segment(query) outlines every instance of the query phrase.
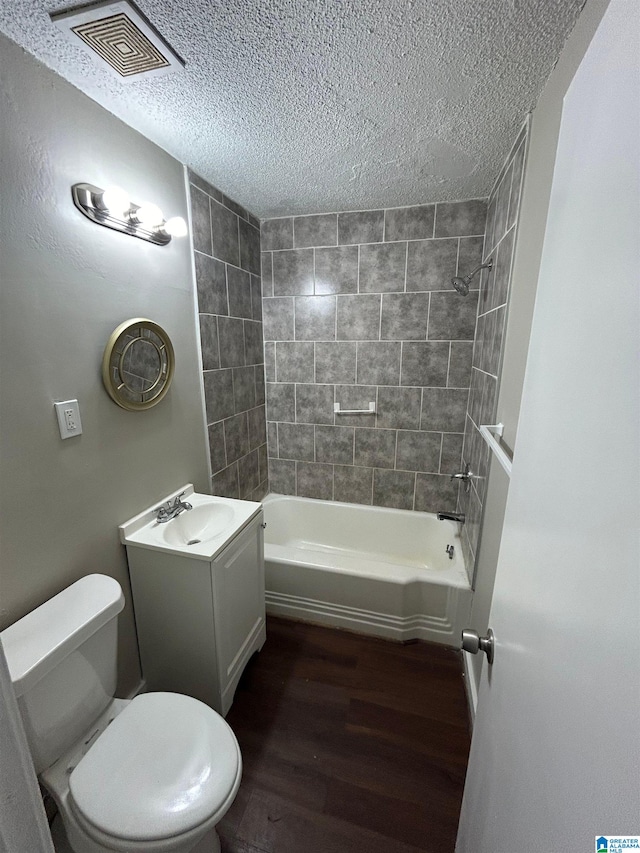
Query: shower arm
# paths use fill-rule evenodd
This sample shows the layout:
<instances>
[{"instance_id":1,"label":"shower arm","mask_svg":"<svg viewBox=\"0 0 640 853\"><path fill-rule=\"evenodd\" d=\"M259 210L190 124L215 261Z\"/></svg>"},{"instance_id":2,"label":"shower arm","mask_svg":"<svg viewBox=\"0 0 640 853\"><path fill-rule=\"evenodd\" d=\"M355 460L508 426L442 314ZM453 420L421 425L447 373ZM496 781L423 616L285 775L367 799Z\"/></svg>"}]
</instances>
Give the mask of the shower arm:
<instances>
[{"instance_id":1,"label":"shower arm","mask_svg":"<svg viewBox=\"0 0 640 853\"><path fill-rule=\"evenodd\" d=\"M468 284L470 283L473 278L480 270L485 269L492 269L493 265L493 261L489 260L488 262L480 265L469 274L462 279Z\"/></svg>"}]
</instances>

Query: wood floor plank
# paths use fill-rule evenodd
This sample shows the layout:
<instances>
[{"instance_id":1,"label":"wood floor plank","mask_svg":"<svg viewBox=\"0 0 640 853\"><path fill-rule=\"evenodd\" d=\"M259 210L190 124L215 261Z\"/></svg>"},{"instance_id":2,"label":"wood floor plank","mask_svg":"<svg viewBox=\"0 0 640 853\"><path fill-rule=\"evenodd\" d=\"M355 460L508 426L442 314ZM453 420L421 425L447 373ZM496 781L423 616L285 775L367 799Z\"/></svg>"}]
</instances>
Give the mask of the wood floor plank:
<instances>
[{"instance_id":1,"label":"wood floor plank","mask_svg":"<svg viewBox=\"0 0 640 853\"><path fill-rule=\"evenodd\" d=\"M354 687L350 692L350 698L366 702L401 713L407 711L437 723L441 722L456 726L464 733L468 731L469 723L468 709L461 699L464 695L464 687L461 677L459 685L431 685L427 684L408 693L403 693L395 689L393 682L386 684L383 678L378 678L372 684Z\"/></svg>"},{"instance_id":2,"label":"wood floor plank","mask_svg":"<svg viewBox=\"0 0 640 853\"><path fill-rule=\"evenodd\" d=\"M288 747L288 738L284 737L276 744L273 739L265 746L259 734L255 735L245 734L242 745L244 768L242 785L249 790L257 787L268 790L296 804L319 811L323 810L327 794L327 776L320 769L317 761L310 762L307 754Z\"/></svg>"},{"instance_id":3,"label":"wood floor plank","mask_svg":"<svg viewBox=\"0 0 640 853\"><path fill-rule=\"evenodd\" d=\"M405 799L379 795L335 780L330 790L326 808L326 813L350 823L373 830L396 842L401 842L429 851L454 850L459 812L459 807L450 809L445 813L430 800L418 805Z\"/></svg>"},{"instance_id":4,"label":"wood floor plank","mask_svg":"<svg viewBox=\"0 0 640 853\"><path fill-rule=\"evenodd\" d=\"M366 732L379 738L417 751L431 760L459 766L465 773L468 759L468 740L466 733L461 736L460 725L449 721L436 721L421 714L405 711L394 710L390 714L389 709L381 705L357 699L351 699L347 719L348 730ZM394 725L389 724L390 716Z\"/></svg>"},{"instance_id":5,"label":"wood floor plank","mask_svg":"<svg viewBox=\"0 0 640 853\"><path fill-rule=\"evenodd\" d=\"M238 841L249 844L265 853L346 853L418 853L421 849L376 832L369 828L350 821L344 821L332 815L315 813L295 805L267 791L256 789L253 793L238 834Z\"/></svg>"},{"instance_id":6,"label":"wood floor plank","mask_svg":"<svg viewBox=\"0 0 640 853\"><path fill-rule=\"evenodd\" d=\"M243 755L243 778L238 798L220 828L224 853L414 853L421 851L453 852L470 740L460 656L453 650L427 643L401 644L270 616L267 627L267 642L245 671L227 719L237 735Z\"/></svg>"},{"instance_id":7,"label":"wood floor plank","mask_svg":"<svg viewBox=\"0 0 640 853\"><path fill-rule=\"evenodd\" d=\"M217 826L218 832L226 837L233 839L235 837L251 795L251 787L241 784L240 788L233 803L222 820Z\"/></svg>"}]
</instances>

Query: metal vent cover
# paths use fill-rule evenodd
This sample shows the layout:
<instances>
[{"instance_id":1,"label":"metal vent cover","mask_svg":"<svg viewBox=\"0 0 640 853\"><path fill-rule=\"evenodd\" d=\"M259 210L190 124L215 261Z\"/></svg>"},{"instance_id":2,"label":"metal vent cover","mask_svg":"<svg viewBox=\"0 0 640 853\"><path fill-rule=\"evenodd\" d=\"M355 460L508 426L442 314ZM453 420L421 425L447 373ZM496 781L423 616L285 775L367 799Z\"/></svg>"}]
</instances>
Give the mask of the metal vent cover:
<instances>
[{"instance_id":1,"label":"metal vent cover","mask_svg":"<svg viewBox=\"0 0 640 853\"><path fill-rule=\"evenodd\" d=\"M51 14L52 21L76 46L81 45L95 60L102 59L111 71L123 82L137 80L142 77L161 76L184 68L184 63L155 30L142 14L127 0L107 1L75 8L69 11Z\"/></svg>"}]
</instances>

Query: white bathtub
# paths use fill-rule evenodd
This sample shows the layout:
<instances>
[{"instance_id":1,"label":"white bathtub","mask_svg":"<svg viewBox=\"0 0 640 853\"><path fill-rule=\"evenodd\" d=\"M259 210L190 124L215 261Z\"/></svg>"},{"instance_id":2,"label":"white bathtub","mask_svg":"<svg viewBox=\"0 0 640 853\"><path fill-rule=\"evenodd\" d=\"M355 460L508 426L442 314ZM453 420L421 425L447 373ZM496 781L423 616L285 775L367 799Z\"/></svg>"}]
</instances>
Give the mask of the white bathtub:
<instances>
[{"instance_id":1,"label":"white bathtub","mask_svg":"<svg viewBox=\"0 0 640 853\"><path fill-rule=\"evenodd\" d=\"M456 523L439 520L432 514L270 494L264 499L266 599L267 612L399 640L421 639L459 646L460 631L466 626L470 610L471 594ZM454 545L454 558L450 560L446 552L447 545Z\"/></svg>"}]
</instances>

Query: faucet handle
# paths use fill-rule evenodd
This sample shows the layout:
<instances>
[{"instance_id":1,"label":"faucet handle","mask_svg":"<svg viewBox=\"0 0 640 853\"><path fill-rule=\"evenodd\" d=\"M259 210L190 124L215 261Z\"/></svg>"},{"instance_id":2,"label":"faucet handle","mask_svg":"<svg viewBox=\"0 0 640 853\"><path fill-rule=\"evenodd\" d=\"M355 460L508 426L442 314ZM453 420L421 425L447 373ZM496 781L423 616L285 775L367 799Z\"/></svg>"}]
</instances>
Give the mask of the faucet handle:
<instances>
[{"instance_id":1,"label":"faucet handle","mask_svg":"<svg viewBox=\"0 0 640 853\"><path fill-rule=\"evenodd\" d=\"M470 463L466 462L464 466L463 471L454 473L450 475L451 481L458 480L464 482L465 492L469 492L471 484L471 478L474 476L470 468Z\"/></svg>"},{"instance_id":2,"label":"faucet handle","mask_svg":"<svg viewBox=\"0 0 640 853\"><path fill-rule=\"evenodd\" d=\"M190 510L193 508L191 503L182 500L185 494L185 491L182 491L175 499L173 505L173 509L177 509L180 507L185 510Z\"/></svg>"}]
</instances>

